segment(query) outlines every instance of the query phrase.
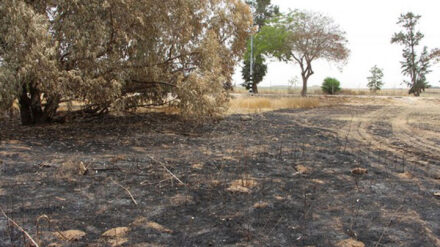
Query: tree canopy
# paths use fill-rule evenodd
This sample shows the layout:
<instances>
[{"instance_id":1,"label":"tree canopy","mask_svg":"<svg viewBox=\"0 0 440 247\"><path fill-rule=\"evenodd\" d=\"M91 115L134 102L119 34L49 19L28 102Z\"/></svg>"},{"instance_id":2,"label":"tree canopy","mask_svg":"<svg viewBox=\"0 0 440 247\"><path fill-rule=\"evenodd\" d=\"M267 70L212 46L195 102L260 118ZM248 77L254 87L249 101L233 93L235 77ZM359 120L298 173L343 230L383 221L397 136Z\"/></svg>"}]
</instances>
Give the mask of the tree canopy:
<instances>
[{"instance_id":1,"label":"tree canopy","mask_svg":"<svg viewBox=\"0 0 440 247\"><path fill-rule=\"evenodd\" d=\"M269 25L263 27L261 31L257 36L257 52L273 56L282 61L288 62L293 61L299 65L301 69L301 76L303 83L302 96L307 95L307 83L310 76L314 74L312 62L319 59L323 59L334 62L343 62L349 57L349 51L347 47L348 42L345 37L345 33L340 28L332 19L319 13L313 12L295 10L285 14L274 18Z\"/></svg>"},{"instance_id":2,"label":"tree canopy","mask_svg":"<svg viewBox=\"0 0 440 247\"><path fill-rule=\"evenodd\" d=\"M253 13L254 24L257 25L259 31L263 27L269 19L279 14L280 13L279 8L278 6L272 4L270 0L246 0L246 3L250 5Z\"/></svg>"},{"instance_id":3,"label":"tree canopy","mask_svg":"<svg viewBox=\"0 0 440 247\"><path fill-rule=\"evenodd\" d=\"M3 0L0 5L0 107L5 108L10 106L14 100L18 99L23 123L28 124L49 121L55 116L60 102L77 100L84 103L84 111L96 113L106 112L110 108L124 109L144 105L164 105L170 93L175 98L174 102L185 115L214 115L223 110L228 97L222 86L231 79L235 66L243 54L248 36L251 32L252 18L248 5L238 0L170 0L166 2L154 0L79 0L47 1L43 0L29 1Z\"/></svg>"}]
</instances>

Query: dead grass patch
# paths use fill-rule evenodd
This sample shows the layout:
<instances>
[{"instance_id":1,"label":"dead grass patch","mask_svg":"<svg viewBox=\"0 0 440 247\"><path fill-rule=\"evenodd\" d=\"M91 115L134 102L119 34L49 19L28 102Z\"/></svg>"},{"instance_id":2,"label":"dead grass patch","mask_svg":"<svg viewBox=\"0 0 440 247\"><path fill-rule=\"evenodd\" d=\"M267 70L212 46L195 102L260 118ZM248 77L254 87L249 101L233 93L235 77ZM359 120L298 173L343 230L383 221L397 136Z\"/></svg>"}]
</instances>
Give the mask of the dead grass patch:
<instances>
[{"instance_id":1,"label":"dead grass patch","mask_svg":"<svg viewBox=\"0 0 440 247\"><path fill-rule=\"evenodd\" d=\"M255 203L253 207L257 209L261 209L266 208L269 206L269 203L265 202L258 202L256 203Z\"/></svg>"},{"instance_id":2,"label":"dead grass patch","mask_svg":"<svg viewBox=\"0 0 440 247\"><path fill-rule=\"evenodd\" d=\"M305 167L307 166L301 165L297 165L295 168L299 174L306 174L310 172L309 168Z\"/></svg>"},{"instance_id":3,"label":"dead grass patch","mask_svg":"<svg viewBox=\"0 0 440 247\"><path fill-rule=\"evenodd\" d=\"M406 171L407 172L397 174L398 177L402 179L412 179L414 176L410 173Z\"/></svg>"},{"instance_id":4,"label":"dead grass patch","mask_svg":"<svg viewBox=\"0 0 440 247\"><path fill-rule=\"evenodd\" d=\"M112 239L108 240L108 243L113 247L117 247L122 246L129 241L128 240L127 238L115 238L117 239Z\"/></svg>"},{"instance_id":5,"label":"dead grass patch","mask_svg":"<svg viewBox=\"0 0 440 247\"><path fill-rule=\"evenodd\" d=\"M311 181L317 184L323 185L326 183L322 180L318 179L312 179Z\"/></svg>"},{"instance_id":6,"label":"dead grass patch","mask_svg":"<svg viewBox=\"0 0 440 247\"><path fill-rule=\"evenodd\" d=\"M191 167L196 170L202 170L204 166L205 165L198 163L196 163L191 166Z\"/></svg>"},{"instance_id":7,"label":"dead grass patch","mask_svg":"<svg viewBox=\"0 0 440 247\"><path fill-rule=\"evenodd\" d=\"M239 179L231 182L230 185L227 190L231 192L250 193L252 188L254 188L258 184L256 180L252 179Z\"/></svg>"},{"instance_id":8,"label":"dead grass patch","mask_svg":"<svg viewBox=\"0 0 440 247\"><path fill-rule=\"evenodd\" d=\"M62 163L58 170L58 173L60 176L68 178L77 175L82 175L80 176L87 174L88 170L87 165L80 161L69 160L63 163Z\"/></svg>"},{"instance_id":9,"label":"dead grass patch","mask_svg":"<svg viewBox=\"0 0 440 247\"><path fill-rule=\"evenodd\" d=\"M118 227L116 228L115 228L108 230L102 234L102 237L109 238L118 238L123 237L129 232L129 228L127 227Z\"/></svg>"},{"instance_id":10,"label":"dead grass patch","mask_svg":"<svg viewBox=\"0 0 440 247\"><path fill-rule=\"evenodd\" d=\"M365 247L365 244L359 241L352 239L346 239L341 241L336 244L337 247Z\"/></svg>"},{"instance_id":11,"label":"dead grass patch","mask_svg":"<svg viewBox=\"0 0 440 247\"><path fill-rule=\"evenodd\" d=\"M189 195L178 194L174 196L170 199L170 200L173 205L176 206L182 205L190 203L194 202L193 201L193 197Z\"/></svg>"},{"instance_id":12,"label":"dead grass patch","mask_svg":"<svg viewBox=\"0 0 440 247\"><path fill-rule=\"evenodd\" d=\"M281 98L251 97L240 97L238 98L232 99L230 103L229 114L242 114L257 113L276 110L281 109L287 109L310 108L315 108L320 106L320 100L317 98L289 97Z\"/></svg>"},{"instance_id":13,"label":"dead grass patch","mask_svg":"<svg viewBox=\"0 0 440 247\"><path fill-rule=\"evenodd\" d=\"M86 236L86 233L82 231L78 230L66 230L68 231L59 232L55 232L54 235L57 238L61 240L70 241L78 241L82 239L82 238Z\"/></svg>"},{"instance_id":14,"label":"dead grass patch","mask_svg":"<svg viewBox=\"0 0 440 247\"><path fill-rule=\"evenodd\" d=\"M152 229L156 230L163 233L170 233L174 232L172 230L165 227L155 222L151 221L147 223L147 227L151 228Z\"/></svg>"},{"instance_id":15,"label":"dead grass patch","mask_svg":"<svg viewBox=\"0 0 440 247\"><path fill-rule=\"evenodd\" d=\"M170 234L174 232L170 229L158 223L153 221L149 221L147 218L143 217L138 217L132 224L131 222L131 226L137 227L148 228L164 233L168 233Z\"/></svg>"}]
</instances>

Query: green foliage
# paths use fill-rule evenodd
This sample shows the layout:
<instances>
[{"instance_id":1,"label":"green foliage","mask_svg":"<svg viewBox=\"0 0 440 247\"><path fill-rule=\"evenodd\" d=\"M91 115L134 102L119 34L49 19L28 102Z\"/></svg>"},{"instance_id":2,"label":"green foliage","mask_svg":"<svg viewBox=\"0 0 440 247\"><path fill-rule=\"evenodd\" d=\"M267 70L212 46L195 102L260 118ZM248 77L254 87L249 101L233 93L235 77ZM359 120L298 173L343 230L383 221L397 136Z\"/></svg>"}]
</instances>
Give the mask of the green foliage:
<instances>
[{"instance_id":1,"label":"green foliage","mask_svg":"<svg viewBox=\"0 0 440 247\"><path fill-rule=\"evenodd\" d=\"M418 56L416 49L420 42L425 37L422 33L415 30L421 16L409 12L406 14L402 14L397 23L402 27L402 31L394 34L391 40L391 43L399 44L404 46L403 55L404 60L401 63L402 73L405 75L410 77L410 81L403 81L410 87L409 94L413 94L416 96L420 96L421 92L430 87L429 83L426 80L426 75L432 71L429 70L430 66L430 61L433 57L428 52L427 47L424 47L422 53Z\"/></svg>"},{"instance_id":2,"label":"green foliage","mask_svg":"<svg viewBox=\"0 0 440 247\"><path fill-rule=\"evenodd\" d=\"M264 26L269 19L279 14L280 14L279 7L271 4L271 0L246 0L246 3L250 5L253 12L253 18L254 22L258 27L260 29Z\"/></svg>"},{"instance_id":3,"label":"green foliage","mask_svg":"<svg viewBox=\"0 0 440 247\"><path fill-rule=\"evenodd\" d=\"M257 54L263 54L267 56L271 56L283 61L288 61L286 54L288 54L289 47L288 46L288 40L289 34L287 30L283 26L275 25L269 25L263 27L259 33L255 36L254 45L254 52ZM279 19L277 17L271 21L275 22Z\"/></svg>"},{"instance_id":4,"label":"green foliage","mask_svg":"<svg viewBox=\"0 0 440 247\"><path fill-rule=\"evenodd\" d=\"M307 95L307 84L308 80L314 73L312 64L315 60L324 59L328 61L339 62L343 62L349 57L349 51L347 48L347 41L345 38L345 33L336 25L332 19L315 12L311 12L294 10L286 14L275 17L265 26L262 29L256 38L257 42L257 52L277 58L281 61L288 62L292 61L296 63L300 66L303 85L302 96Z\"/></svg>"},{"instance_id":5,"label":"green foliage","mask_svg":"<svg viewBox=\"0 0 440 247\"><path fill-rule=\"evenodd\" d=\"M327 94L331 94L331 95L335 94L340 91L341 91L340 83L337 79L328 77L326 78L325 78L323 83L321 87L322 91Z\"/></svg>"},{"instance_id":6,"label":"green foliage","mask_svg":"<svg viewBox=\"0 0 440 247\"><path fill-rule=\"evenodd\" d=\"M264 57L263 59L262 55L258 55L256 59L253 64L253 80L251 80L250 71L250 63L249 59L244 61L244 66L242 69L242 76L244 81L242 84L243 88L244 86L247 90L252 89L253 89L253 93L258 93L258 90L256 86L257 85L262 81L267 72L267 66L264 62Z\"/></svg>"},{"instance_id":7,"label":"green foliage","mask_svg":"<svg viewBox=\"0 0 440 247\"><path fill-rule=\"evenodd\" d=\"M370 90L374 92L381 89L383 85L384 84L382 80L384 75L383 72L383 70L376 65L375 66L371 68L370 73L371 74L368 78L367 76L368 83L367 85Z\"/></svg>"},{"instance_id":8,"label":"green foliage","mask_svg":"<svg viewBox=\"0 0 440 247\"><path fill-rule=\"evenodd\" d=\"M254 49L253 64L253 79L251 79L250 72L250 60L251 52L250 41L249 39L244 61L244 66L242 69L242 77L245 82L241 84L247 89L252 89L254 93L258 93L258 89L257 85L262 81L267 72L267 65L265 64L265 60L262 54L258 49ZM251 6L253 12L253 16L254 22L257 26L260 32L265 25L268 19L279 14L279 7L271 4L271 0L249 0L245 2ZM255 39L254 46L260 46L265 44L260 44L261 40Z\"/></svg>"}]
</instances>

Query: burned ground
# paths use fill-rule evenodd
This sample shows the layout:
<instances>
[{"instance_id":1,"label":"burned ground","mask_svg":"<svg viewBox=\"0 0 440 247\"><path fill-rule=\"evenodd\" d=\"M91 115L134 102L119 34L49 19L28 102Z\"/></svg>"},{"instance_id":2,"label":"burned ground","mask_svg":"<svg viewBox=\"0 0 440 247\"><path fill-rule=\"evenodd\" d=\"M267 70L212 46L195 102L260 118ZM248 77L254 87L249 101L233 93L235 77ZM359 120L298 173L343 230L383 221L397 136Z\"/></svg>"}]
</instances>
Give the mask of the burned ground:
<instances>
[{"instance_id":1,"label":"burned ground","mask_svg":"<svg viewBox=\"0 0 440 247\"><path fill-rule=\"evenodd\" d=\"M440 246L440 199L436 194L440 189L440 132L438 101L417 100L416 104L398 99L377 100L367 104L365 99L355 103L305 110L282 110L247 116L233 115L215 123L194 124L177 121L175 117L157 114L105 118L88 122L32 127L22 127L13 122L2 124L0 151L0 207L43 246L184 246L336 246L346 239L356 240L368 246ZM25 241L21 233L0 214L0 246L21 246ZM73 241L67 241L65 236L55 233L78 229L86 234ZM121 234L103 236L104 231L127 226ZM354 168L367 168L368 174L352 174Z\"/></svg>"}]
</instances>

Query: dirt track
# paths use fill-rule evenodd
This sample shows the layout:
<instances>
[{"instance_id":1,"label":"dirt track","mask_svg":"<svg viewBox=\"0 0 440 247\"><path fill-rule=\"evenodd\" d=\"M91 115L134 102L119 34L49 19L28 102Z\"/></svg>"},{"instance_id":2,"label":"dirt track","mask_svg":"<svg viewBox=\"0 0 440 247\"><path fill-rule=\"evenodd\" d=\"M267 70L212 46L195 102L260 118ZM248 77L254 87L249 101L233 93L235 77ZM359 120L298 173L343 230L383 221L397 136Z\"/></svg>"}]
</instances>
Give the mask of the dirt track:
<instances>
[{"instance_id":1,"label":"dirt track","mask_svg":"<svg viewBox=\"0 0 440 247\"><path fill-rule=\"evenodd\" d=\"M30 128L10 123L1 124L0 139L0 206L44 246L54 242L61 246L107 246L120 244L126 246L334 246L346 239L358 240L368 246L440 246L440 198L435 195L440 189L440 99L399 97L401 98L355 98L342 105L306 110L283 110L245 117L238 115L231 116L216 124L193 125L177 122L175 118L161 115L148 115L119 118L113 117L89 123L77 123ZM18 231L8 226L6 219L0 215L0 246L21 246L24 238ZM53 231L82 230L86 235L78 241L70 242L55 237ZM103 237L101 233L116 227L128 227L127 232L115 237ZM358 167L369 169L367 174L353 175L351 171ZM78 171L81 161L89 169L87 174L79 176ZM51 221L50 226L43 220L36 222L44 214Z\"/></svg>"}]
</instances>

